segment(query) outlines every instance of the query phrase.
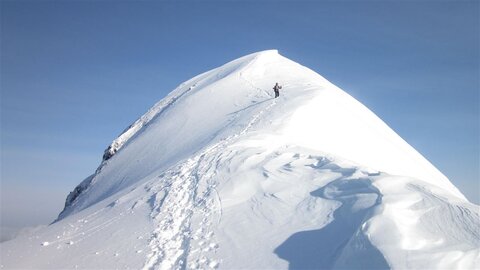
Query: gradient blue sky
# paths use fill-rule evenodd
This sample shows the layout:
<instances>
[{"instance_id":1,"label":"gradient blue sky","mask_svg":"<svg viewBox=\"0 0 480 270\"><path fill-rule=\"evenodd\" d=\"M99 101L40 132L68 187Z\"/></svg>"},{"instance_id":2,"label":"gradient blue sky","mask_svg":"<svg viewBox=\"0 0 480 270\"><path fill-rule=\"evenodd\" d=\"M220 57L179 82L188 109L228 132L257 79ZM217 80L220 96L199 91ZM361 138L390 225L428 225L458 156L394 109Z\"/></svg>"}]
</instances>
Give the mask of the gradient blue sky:
<instances>
[{"instance_id":1,"label":"gradient blue sky","mask_svg":"<svg viewBox=\"0 0 480 270\"><path fill-rule=\"evenodd\" d=\"M68 192L96 169L107 145L127 126L180 83L198 74L251 52L276 48L283 55L315 70L365 104L444 173L472 202L480 203L479 178L479 91L480 85L479 72L479 1L409 1L405 2L361 1L326 2L316 1L186 2L112 1L1 1L1 225L4 230L51 222L61 209Z\"/></svg>"}]
</instances>

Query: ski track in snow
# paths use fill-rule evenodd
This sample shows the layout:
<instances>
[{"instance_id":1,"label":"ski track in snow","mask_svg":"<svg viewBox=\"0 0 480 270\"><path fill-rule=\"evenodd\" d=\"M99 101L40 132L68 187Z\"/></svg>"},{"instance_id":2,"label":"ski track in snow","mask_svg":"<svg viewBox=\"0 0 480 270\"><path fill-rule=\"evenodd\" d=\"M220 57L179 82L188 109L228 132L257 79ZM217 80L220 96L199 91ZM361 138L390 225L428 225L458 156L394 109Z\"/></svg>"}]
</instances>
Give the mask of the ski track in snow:
<instances>
[{"instance_id":1,"label":"ski track in snow","mask_svg":"<svg viewBox=\"0 0 480 270\"><path fill-rule=\"evenodd\" d=\"M58 235L56 240L48 241L49 245L69 243L74 243L76 244L81 242L100 233L111 225L118 221L122 217L120 216L114 217L111 219L99 224L94 225L90 225L89 220L94 219L105 211L105 208L101 208L103 209L97 211L82 218L75 221L79 224L72 223L68 223L66 228L64 225L62 236Z\"/></svg>"},{"instance_id":2,"label":"ski track in snow","mask_svg":"<svg viewBox=\"0 0 480 270\"><path fill-rule=\"evenodd\" d=\"M234 140L247 133L264 113L277 104L275 99L270 104L252 116L252 118L240 132L218 142L164 174L165 181L159 184L160 180L155 180L150 188L154 191L152 195L153 203L151 216L156 224L149 246L151 250L143 269L180 269L191 268L196 269L215 268L219 267L219 261L209 257L210 252L218 248L218 244L212 241L214 233L212 229L213 223L212 216L216 213L219 217L216 225L221 221L221 202L216 188L216 183L209 181L214 175L214 167L210 166L217 163L223 150ZM202 214L200 227L192 233L191 220L194 214ZM244 77L240 76L249 86L257 90L267 92L257 87ZM190 254L194 255L195 259L189 259ZM163 191L165 196L158 196Z\"/></svg>"}]
</instances>

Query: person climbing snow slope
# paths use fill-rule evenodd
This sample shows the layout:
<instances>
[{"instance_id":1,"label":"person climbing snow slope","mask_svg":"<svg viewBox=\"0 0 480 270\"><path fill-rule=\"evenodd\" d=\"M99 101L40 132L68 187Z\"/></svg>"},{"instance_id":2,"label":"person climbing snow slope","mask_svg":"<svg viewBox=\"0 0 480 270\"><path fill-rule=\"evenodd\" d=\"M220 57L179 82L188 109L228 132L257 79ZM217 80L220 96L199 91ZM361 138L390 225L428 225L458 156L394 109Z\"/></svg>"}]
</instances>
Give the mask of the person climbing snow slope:
<instances>
[{"instance_id":1,"label":"person climbing snow slope","mask_svg":"<svg viewBox=\"0 0 480 270\"><path fill-rule=\"evenodd\" d=\"M274 87L273 87L275 94L275 98L279 97L279 90L282 89L282 86L279 85L277 81Z\"/></svg>"}]
</instances>

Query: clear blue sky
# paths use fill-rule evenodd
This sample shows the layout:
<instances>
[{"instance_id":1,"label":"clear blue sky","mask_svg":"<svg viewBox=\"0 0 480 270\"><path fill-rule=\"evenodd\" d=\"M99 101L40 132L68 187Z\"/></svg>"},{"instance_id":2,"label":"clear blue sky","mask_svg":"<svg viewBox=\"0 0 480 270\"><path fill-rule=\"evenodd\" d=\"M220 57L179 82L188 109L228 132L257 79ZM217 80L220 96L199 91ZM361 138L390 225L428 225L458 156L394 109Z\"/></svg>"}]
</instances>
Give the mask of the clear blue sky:
<instances>
[{"instance_id":1,"label":"clear blue sky","mask_svg":"<svg viewBox=\"0 0 480 270\"><path fill-rule=\"evenodd\" d=\"M1 228L29 226L52 221L61 209L68 192L96 169L107 145L127 126L180 83L200 73L252 52L276 48L283 55L316 71L352 95L372 110L444 173L472 202L480 203L479 172L479 73L479 1L410 1L404 2L378 1L306 2L292 1L210 2L86 1L1 1Z\"/></svg>"}]
</instances>

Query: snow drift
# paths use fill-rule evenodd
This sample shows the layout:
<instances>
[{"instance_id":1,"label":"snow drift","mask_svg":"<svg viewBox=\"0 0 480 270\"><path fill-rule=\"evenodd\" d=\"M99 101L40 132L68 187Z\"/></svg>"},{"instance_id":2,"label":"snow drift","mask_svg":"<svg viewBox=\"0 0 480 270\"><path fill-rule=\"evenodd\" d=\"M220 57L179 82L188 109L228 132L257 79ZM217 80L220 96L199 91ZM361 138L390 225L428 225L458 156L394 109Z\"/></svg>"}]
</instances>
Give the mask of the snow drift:
<instances>
[{"instance_id":1,"label":"snow drift","mask_svg":"<svg viewBox=\"0 0 480 270\"><path fill-rule=\"evenodd\" d=\"M2 268L137 268L151 269L220 268L280 268L303 269L358 268L366 269L389 268L399 269L452 268L466 269L479 267L480 258L480 228L479 207L469 202L448 179L366 107L313 71L279 55L277 51L271 50L245 56L184 82L123 132L105 151L102 162L96 172L83 181L67 198L65 208L54 223L41 231L1 244ZM279 98L274 100L272 88L276 81L283 85Z\"/></svg>"}]
</instances>

